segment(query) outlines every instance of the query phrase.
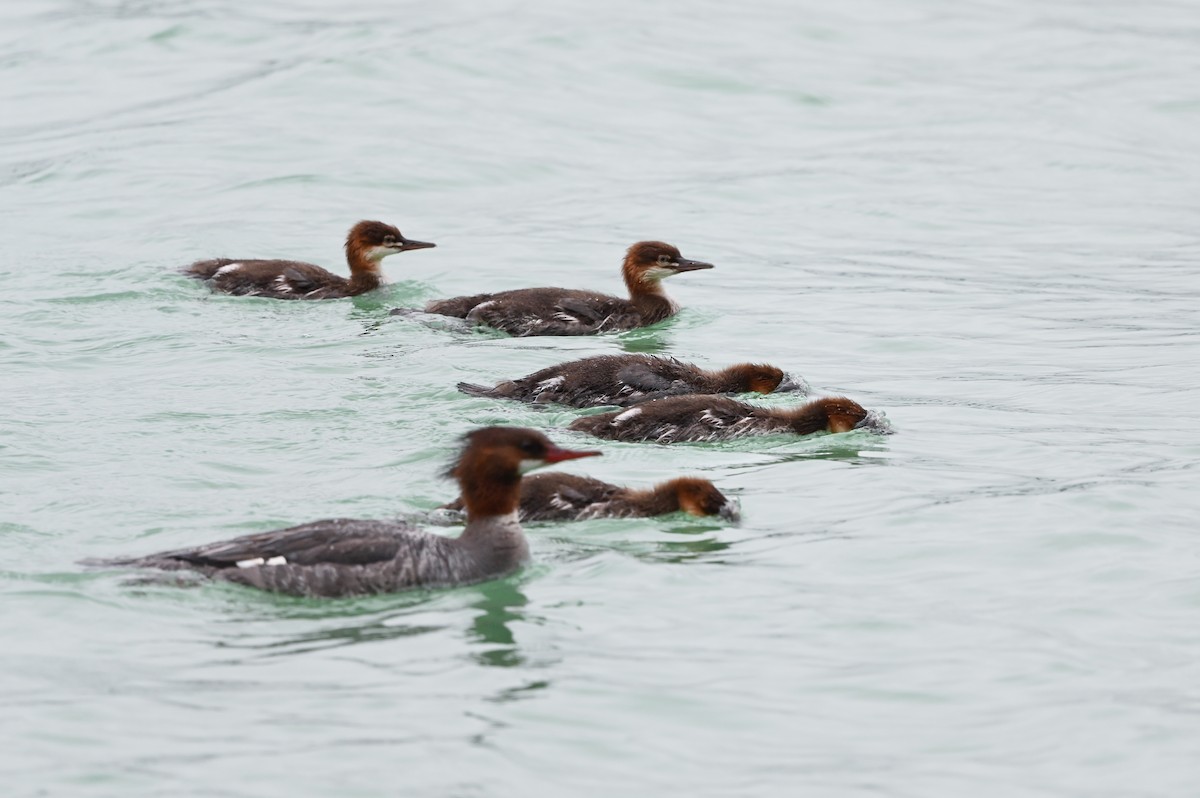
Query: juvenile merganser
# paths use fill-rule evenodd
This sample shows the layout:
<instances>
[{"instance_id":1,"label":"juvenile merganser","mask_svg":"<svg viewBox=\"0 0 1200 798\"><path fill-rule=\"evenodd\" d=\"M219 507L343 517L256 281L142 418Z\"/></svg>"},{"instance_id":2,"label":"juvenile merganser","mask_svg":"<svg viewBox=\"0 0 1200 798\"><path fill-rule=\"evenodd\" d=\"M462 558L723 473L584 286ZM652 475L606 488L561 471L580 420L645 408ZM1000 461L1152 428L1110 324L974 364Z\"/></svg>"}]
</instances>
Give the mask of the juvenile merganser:
<instances>
[{"instance_id":1,"label":"juvenile merganser","mask_svg":"<svg viewBox=\"0 0 1200 798\"><path fill-rule=\"evenodd\" d=\"M839 433L866 427L878 432L889 432L886 420L878 414L870 413L852 400L842 397L821 398L798 407L788 409L753 406L727 397L707 395L693 395L656 399L625 410L608 412L577 418L567 427L606 439L624 441L650 441L664 443L729 440L748 436L787 433L806 435L822 432Z\"/></svg>"},{"instance_id":2,"label":"juvenile merganser","mask_svg":"<svg viewBox=\"0 0 1200 798\"><path fill-rule=\"evenodd\" d=\"M661 483L645 491L611 484L589 477L557 472L531 475L522 481L519 514L521 521L580 520L599 518L641 518L683 511L695 516L719 515L727 520L736 520L739 516L737 502L724 496L709 480L691 477L678 478ZM440 509L463 510L463 501L461 497Z\"/></svg>"},{"instance_id":3,"label":"juvenile merganser","mask_svg":"<svg viewBox=\"0 0 1200 798\"><path fill-rule=\"evenodd\" d=\"M257 296L281 299L330 299L356 296L375 289L383 283L381 265L383 258L399 252L436 247L433 243L406 239L396 227L377 221L360 221L349 231L345 245L346 255L351 274L349 279L334 274L314 264L284 260L233 259L224 258L198 261L183 269L183 274L208 281L214 291L228 294Z\"/></svg>"},{"instance_id":4,"label":"juvenile merganser","mask_svg":"<svg viewBox=\"0 0 1200 798\"><path fill-rule=\"evenodd\" d=\"M694 365L671 358L642 354L596 356L558 364L511 381L502 382L490 388L463 382L458 383L459 390L470 395L535 403L559 403L577 407L589 407L611 405L626 406L669 395L799 391L808 393L808 385L801 379L791 378L777 367L764 364L740 364L716 371L705 371Z\"/></svg>"},{"instance_id":5,"label":"juvenile merganser","mask_svg":"<svg viewBox=\"0 0 1200 798\"><path fill-rule=\"evenodd\" d=\"M457 479L467 510L467 527L457 539L427 533L401 522L347 519L328 519L188 549L163 552L143 557L88 562L92 565L149 567L172 570L190 569L209 577L279 593L313 597L340 597L394 592L412 588L460 585L496 578L512 572L529 559L529 547L518 520L521 474L533 467L601 454L558 448L537 430L491 426L466 434L464 450L447 474Z\"/></svg>"},{"instance_id":6,"label":"juvenile merganser","mask_svg":"<svg viewBox=\"0 0 1200 798\"><path fill-rule=\"evenodd\" d=\"M471 322L492 327L515 336L558 335L587 335L633 329L657 323L675 314L679 307L666 296L661 286L663 279L682 272L713 268L712 264L682 258L678 249L668 244L655 241L643 241L630 246L621 270L630 295L628 299L588 291L558 288L534 288L458 297L430 302L424 312L466 319ZM398 308L392 314L408 312Z\"/></svg>"}]
</instances>

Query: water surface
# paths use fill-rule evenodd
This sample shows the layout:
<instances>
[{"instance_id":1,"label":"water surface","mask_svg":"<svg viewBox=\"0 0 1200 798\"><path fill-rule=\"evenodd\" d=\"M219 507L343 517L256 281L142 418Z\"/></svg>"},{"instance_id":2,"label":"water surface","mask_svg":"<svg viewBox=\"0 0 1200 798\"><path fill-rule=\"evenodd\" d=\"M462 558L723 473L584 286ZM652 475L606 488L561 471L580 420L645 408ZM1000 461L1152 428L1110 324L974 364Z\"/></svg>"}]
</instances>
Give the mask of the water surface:
<instances>
[{"instance_id":1,"label":"water surface","mask_svg":"<svg viewBox=\"0 0 1200 798\"><path fill-rule=\"evenodd\" d=\"M0 303L0 556L1 779L7 795L547 795L1178 796L1192 793L1200 773L1200 588L1196 542L1200 261L1200 14L1192 2L800 3L261 3L49 0L0 7ZM678 517L531 527L536 564L513 578L458 590L337 602L297 601L219 585L190 590L128 585L119 573L83 571L80 558L176 547L333 515L388 517L427 510L455 493L438 475L463 431L489 422L537 426L569 446L586 440L562 429L575 415L460 396L452 386L518 376L569 357L620 351L657 351L713 366L765 360L888 414L898 433L671 447L613 444L577 470L631 485L699 473L743 501L741 526ZM455 336L386 313L436 296L545 283L616 290L623 248L651 237L718 266L667 285L686 310L661 328L591 341ZM341 238L356 219L383 218L440 247L387 260L392 286L368 298L307 304L212 296L173 269L200 256L285 256L341 266Z\"/></svg>"}]
</instances>

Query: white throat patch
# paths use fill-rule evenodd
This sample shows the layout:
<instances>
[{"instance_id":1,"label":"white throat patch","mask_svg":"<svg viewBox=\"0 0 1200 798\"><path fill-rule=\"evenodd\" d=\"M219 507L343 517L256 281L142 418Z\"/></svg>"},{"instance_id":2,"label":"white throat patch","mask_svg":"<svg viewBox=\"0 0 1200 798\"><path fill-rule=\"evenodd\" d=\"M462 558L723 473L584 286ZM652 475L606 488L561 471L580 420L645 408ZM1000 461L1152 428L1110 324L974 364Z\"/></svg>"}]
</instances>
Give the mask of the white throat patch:
<instances>
[{"instance_id":1,"label":"white throat patch","mask_svg":"<svg viewBox=\"0 0 1200 798\"><path fill-rule=\"evenodd\" d=\"M379 261L388 256L397 252L388 246L378 245L367 249L365 253L367 258L373 261Z\"/></svg>"},{"instance_id":2,"label":"white throat patch","mask_svg":"<svg viewBox=\"0 0 1200 798\"><path fill-rule=\"evenodd\" d=\"M643 281L656 282L660 281L677 273L674 269L656 265L643 272L641 278Z\"/></svg>"}]
</instances>

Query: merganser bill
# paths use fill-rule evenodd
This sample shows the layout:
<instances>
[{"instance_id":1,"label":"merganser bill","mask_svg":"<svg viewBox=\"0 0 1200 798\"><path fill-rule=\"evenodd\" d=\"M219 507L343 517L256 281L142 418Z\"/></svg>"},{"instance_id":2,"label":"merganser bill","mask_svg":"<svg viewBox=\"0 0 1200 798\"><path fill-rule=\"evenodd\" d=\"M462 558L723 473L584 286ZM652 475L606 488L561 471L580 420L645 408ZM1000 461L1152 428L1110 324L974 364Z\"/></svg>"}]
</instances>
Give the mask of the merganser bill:
<instances>
[{"instance_id":1,"label":"merganser bill","mask_svg":"<svg viewBox=\"0 0 1200 798\"><path fill-rule=\"evenodd\" d=\"M532 403L556 403L583 408L609 405L626 406L669 395L742 393L753 392L765 394L773 392L798 391L806 394L810 388L803 379L790 377L777 367L765 364L738 364L721 370L707 371L672 358L641 354L621 354L596 356L558 364L514 380L502 382L490 388L463 382L458 383L458 390L473 396L508 399Z\"/></svg>"},{"instance_id":2,"label":"merganser bill","mask_svg":"<svg viewBox=\"0 0 1200 798\"><path fill-rule=\"evenodd\" d=\"M674 315L679 308L663 291L661 283L665 278L684 272L713 268L712 264L683 258L676 247L657 241L642 241L630 247L623 262L622 273L630 295L628 299L589 291L559 288L533 288L457 297L428 303L424 312L459 318L500 330L514 336L571 335L589 335L634 329L657 323ZM397 308L392 314L409 312Z\"/></svg>"},{"instance_id":3,"label":"merganser bill","mask_svg":"<svg viewBox=\"0 0 1200 798\"><path fill-rule=\"evenodd\" d=\"M142 557L88 562L89 565L126 566L195 571L211 578L285 594L312 597L343 597L469 584L500 577L515 571L529 559L528 543L518 522L521 473L543 465L601 454L597 451L568 450L558 447L539 432L523 428L487 427L467 433L463 450L448 474L458 480L467 513L466 529L457 539L427 533L402 522L349 519L328 519L192 548L163 552Z\"/></svg>"},{"instance_id":4,"label":"merganser bill","mask_svg":"<svg viewBox=\"0 0 1200 798\"><path fill-rule=\"evenodd\" d=\"M435 244L405 238L396 227L377 221L364 220L354 225L349 232L345 244L347 261L351 274L349 279L332 273L314 264L287 260L238 259L223 258L198 261L183 269L183 274L207 281L214 291L228 294L304 300L331 299L356 296L378 288L384 283L381 262L386 256L410 250L432 248Z\"/></svg>"},{"instance_id":5,"label":"merganser bill","mask_svg":"<svg viewBox=\"0 0 1200 798\"><path fill-rule=\"evenodd\" d=\"M663 443L720 441L752 436L787 433L805 435L825 432L840 433L862 428L882 433L891 431L885 418L876 413L869 412L852 400L842 397L821 398L795 408L773 408L750 405L727 397L707 395L693 395L657 399L636 405L632 408L576 418L567 428L605 439L623 441L649 441Z\"/></svg>"},{"instance_id":6,"label":"merganser bill","mask_svg":"<svg viewBox=\"0 0 1200 798\"><path fill-rule=\"evenodd\" d=\"M521 521L582 520L600 518L644 518L681 511L700 517L717 515L727 520L737 520L739 513L738 502L723 495L709 480L691 477L672 479L644 491L611 484L594 478L559 472L532 475L522 480L519 513ZM463 502L461 497L441 508L451 510L462 510Z\"/></svg>"}]
</instances>

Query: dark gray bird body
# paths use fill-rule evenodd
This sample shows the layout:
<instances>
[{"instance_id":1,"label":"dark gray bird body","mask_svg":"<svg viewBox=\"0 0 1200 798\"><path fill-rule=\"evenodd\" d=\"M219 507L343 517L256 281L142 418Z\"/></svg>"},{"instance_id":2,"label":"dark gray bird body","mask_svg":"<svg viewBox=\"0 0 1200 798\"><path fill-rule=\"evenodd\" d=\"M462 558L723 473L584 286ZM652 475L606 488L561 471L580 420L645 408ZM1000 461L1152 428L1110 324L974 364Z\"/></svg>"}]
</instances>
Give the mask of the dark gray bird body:
<instances>
[{"instance_id":1,"label":"dark gray bird body","mask_svg":"<svg viewBox=\"0 0 1200 798\"><path fill-rule=\"evenodd\" d=\"M643 490L616 485L590 477L559 472L550 472L526 477L522 482L519 514L521 521L582 520L598 518L645 518L682 511L698 516L720 515L728 520L736 520L738 513L737 503L724 495L709 480L691 477L677 478ZM463 504L461 498L446 505L442 509L462 510Z\"/></svg>"},{"instance_id":2,"label":"dark gray bird body","mask_svg":"<svg viewBox=\"0 0 1200 798\"><path fill-rule=\"evenodd\" d=\"M629 293L628 299L585 290L558 288L531 288L456 297L427 303L424 312L460 318L496 329L517 337L553 335L557 336L590 335L628 330L655 324L675 314L678 308L664 293L660 284L663 279L681 272L712 268L712 264L684 259L675 247L661 242L647 241L634 244L627 253L621 270ZM411 311L396 309L393 314L405 314Z\"/></svg>"},{"instance_id":3,"label":"dark gray bird body","mask_svg":"<svg viewBox=\"0 0 1200 798\"><path fill-rule=\"evenodd\" d=\"M802 380L790 378L776 367L760 364L740 364L722 370L708 371L676 359L643 354L623 354L597 356L558 364L514 380L502 382L490 388L459 382L458 389L471 395L536 403L558 403L576 407L592 407L609 405L626 406L670 395L787 391L807 391L807 384Z\"/></svg>"},{"instance_id":4,"label":"dark gray bird body","mask_svg":"<svg viewBox=\"0 0 1200 798\"><path fill-rule=\"evenodd\" d=\"M467 507L467 527L457 539L427 533L405 523L341 518L322 520L196 547L162 552L141 557L90 561L88 565L193 571L215 579L285 594L310 597L344 597L467 584L504 576L518 568L529 559L529 546L517 519L522 468L600 454L561 449L535 430L489 426L467 434L467 444L451 472L458 481Z\"/></svg>"},{"instance_id":5,"label":"dark gray bird body","mask_svg":"<svg viewBox=\"0 0 1200 798\"><path fill-rule=\"evenodd\" d=\"M435 247L432 243L406 239L396 227L375 221L360 221L349 231L345 245L347 260L351 274L350 278L342 277L314 264L290 260L221 258L198 261L183 269L184 274L207 282L213 291L226 294L292 300L334 299L355 296L378 288L382 283L381 260L389 255L404 251Z\"/></svg>"},{"instance_id":6,"label":"dark gray bird body","mask_svg":"<svg viewBox=\"0 0 1200 798\"><path fill-rule=\"evenodd\" d=\"M642 403L628 409L590 415L575 419L567 428L607 439L623 441L647 441L663 443L719 441L751 436L785 433L805 435L823 432L845 432L873 421L881 425L883 421L851 400L843 398L821 398L795 408L771 408L752 405L722 396L693 395L657 399Z\"/></svg>"}]
</instances>

